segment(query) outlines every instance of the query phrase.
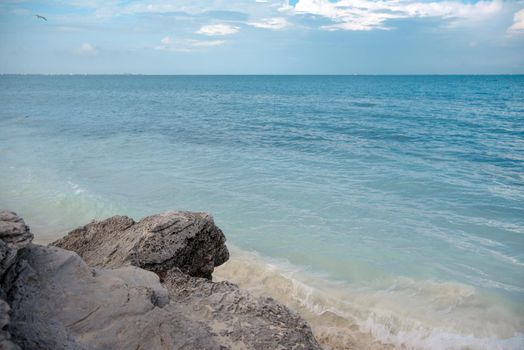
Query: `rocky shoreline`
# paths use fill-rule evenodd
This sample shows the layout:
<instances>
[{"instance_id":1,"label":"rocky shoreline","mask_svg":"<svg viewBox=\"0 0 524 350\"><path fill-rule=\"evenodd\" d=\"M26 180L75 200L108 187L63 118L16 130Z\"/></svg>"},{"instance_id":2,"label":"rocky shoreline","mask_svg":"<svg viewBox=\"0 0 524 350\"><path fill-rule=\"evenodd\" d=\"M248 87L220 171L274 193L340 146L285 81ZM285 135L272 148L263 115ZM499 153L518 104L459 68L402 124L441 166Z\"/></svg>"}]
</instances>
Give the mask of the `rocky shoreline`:
<instances>
[{"instance_id":1,"label":"rocky shoreline","mask_svg":"<svg viewBox=\"0 0 524 350\"><path fill-rule=\"evenodd\" d=\"M298 315L270 298L256 297L228 282L212 282L213 269L229 259L224 235L208 214L188 212L168 212L147 217L138 222L126 216L117 216L101 221L95 221L74 230L64 237L48 246L32 244L33 236L24 221L13 212L0 210L0 349L225 349L321 349L307 323Z\"/></svg>"}]
</instances>

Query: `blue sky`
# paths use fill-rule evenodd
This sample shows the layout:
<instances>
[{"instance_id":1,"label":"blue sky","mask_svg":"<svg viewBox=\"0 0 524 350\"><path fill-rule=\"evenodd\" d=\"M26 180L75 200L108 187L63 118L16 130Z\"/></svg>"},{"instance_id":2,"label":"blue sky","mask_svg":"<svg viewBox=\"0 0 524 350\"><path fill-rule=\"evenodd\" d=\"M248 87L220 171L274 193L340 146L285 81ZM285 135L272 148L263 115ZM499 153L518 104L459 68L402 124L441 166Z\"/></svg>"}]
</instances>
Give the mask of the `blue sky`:
<instances>
[{"instance_id":1,"label":"blue sky","mask_svg":"<svg viewBox=\"0 0 524 350\"><path fill-rule=\"evenodd\" d=\"M189 1L149 0L144 1L92 0L32 1L16 0L0 0L0 73L83 73L94 74L127 73L150 74L462 74L524 73L524 1L418 0L254 0ZM48 21L36 18L35 14L44 15Z\"/></svg>"}]
</instances>

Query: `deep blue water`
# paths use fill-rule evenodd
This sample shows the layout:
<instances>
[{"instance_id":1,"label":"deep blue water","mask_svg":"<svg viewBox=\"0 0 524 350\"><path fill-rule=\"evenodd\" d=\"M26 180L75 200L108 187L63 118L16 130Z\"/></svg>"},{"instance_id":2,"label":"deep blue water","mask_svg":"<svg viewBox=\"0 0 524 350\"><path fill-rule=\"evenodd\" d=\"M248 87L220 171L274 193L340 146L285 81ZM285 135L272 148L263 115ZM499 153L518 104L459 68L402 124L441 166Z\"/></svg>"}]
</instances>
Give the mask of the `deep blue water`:
<instances>
[{"instance_id":1,"label":"deep blue water","mask_svg":"<svg viewBox=\"0 0 524 350\"><path fill-rule=\"evenodd\" d=\"M352 298L361 290L379 297L353 315L350 307L344 317L355 318L360 328L391 344L419 347L446 348L444 339L473 348L524 348L524 89L524 76L0 76L0 206L12 208L25 218L41 242L49 242L75 226L118 213L138 218L169 209L210 211L234 247L258 253L263 261L276 261L293 266L312 277L307 280L313 290L327 281L342 283ZM410 345L398 338L398 329L422 331L421 341ZM367 323L386 323L385 314L400 325L378 332ZM385 301L388 297L405 306L400 310ZM435 339L427 335L433 331L445 336Z\"/></svg>"}]
</instances>

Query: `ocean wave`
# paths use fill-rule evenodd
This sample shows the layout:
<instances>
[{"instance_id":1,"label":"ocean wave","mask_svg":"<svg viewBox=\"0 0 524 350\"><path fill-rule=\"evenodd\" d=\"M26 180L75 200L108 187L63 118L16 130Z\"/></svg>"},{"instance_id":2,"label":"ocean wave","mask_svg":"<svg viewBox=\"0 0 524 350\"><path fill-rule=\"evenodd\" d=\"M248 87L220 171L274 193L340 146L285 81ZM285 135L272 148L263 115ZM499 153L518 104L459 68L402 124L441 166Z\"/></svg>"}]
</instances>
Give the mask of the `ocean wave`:
<instances>
[{"instance_id":1,"label":"ocean wave","mask_svg":"<svg viewBox=\"0 0 524 350\"><path fill-rule=\"evenodd\" d=\"M56 175L26 167L10 167L4 171L3 179L0 183L0 207L5 207L15 211L22 216L35 234L35 243L46 244L52 242L77 226L83 225L94 219L105 218L118 213L126 212L125 208L103 198L95 193L90 192L88 188L71 180L60 180Z\"/></svg>"},{"instance_id":2,"label":"ocean wave","mask_svg":"<svg viewBox=\"0 0 524 350\"><path fill-rule=\"evenodd\" d=\"M328 349L380 349L387 348L410 349L520 349L524 347L524 318L509 305L496 299L497 295L486 295L473 287L462 283L421 280L404 277L396 277L349 283L330 280L326 276L309 272L285 262L267 258L232 247L231 261L216 270L215 275L218 280L226 279L234 282L258 295L269 295L298 312L309 321L317 338Z\"/></svg>"}]
</instances>

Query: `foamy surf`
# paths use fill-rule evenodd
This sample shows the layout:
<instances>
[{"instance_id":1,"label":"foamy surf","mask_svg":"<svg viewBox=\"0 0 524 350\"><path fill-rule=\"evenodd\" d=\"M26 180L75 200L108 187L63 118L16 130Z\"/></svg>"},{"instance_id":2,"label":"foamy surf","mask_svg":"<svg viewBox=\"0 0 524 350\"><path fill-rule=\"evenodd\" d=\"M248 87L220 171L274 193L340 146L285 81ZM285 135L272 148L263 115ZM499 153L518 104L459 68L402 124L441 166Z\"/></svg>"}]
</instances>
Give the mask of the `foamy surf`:
<instances>
[{"instance_id":1,"label":"foamy surf","mask_svg":"<svg viewBox=\"0 0 524 350\"><path fill-rule=\"evenodd\" d=\"M229 280L258 295L270 296L290 307L309 321L317 338L326 349L522 349L524 345L524 320L521 314L509 304L498 300L493 300L496 296L480 292L474 287L459 283L422 280L400 277L379 279L369 282L355 282L349 283L333 281L321 275L312 273L286 262L262 257L255 253L243 251L233 246L230 261L215 270L215 280Z\"/></svg>"}]
</instances>

